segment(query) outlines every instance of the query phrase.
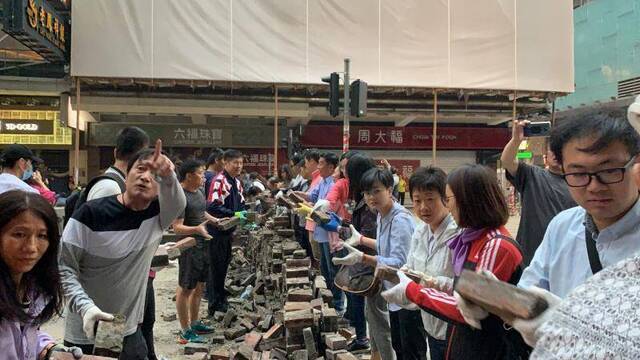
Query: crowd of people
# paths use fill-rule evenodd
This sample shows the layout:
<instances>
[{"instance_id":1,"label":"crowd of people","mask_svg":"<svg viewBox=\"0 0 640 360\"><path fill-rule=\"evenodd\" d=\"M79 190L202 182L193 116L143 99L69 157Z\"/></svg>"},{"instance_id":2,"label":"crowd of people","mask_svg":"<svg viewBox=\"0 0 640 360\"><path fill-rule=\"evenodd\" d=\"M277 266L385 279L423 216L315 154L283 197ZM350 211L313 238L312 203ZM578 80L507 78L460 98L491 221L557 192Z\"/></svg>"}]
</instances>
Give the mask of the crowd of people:
<instances>
[{"instance_id":1,"label":"crowd of people","mask_svg":"<svg viewBox=\"0 0 640 360\"><path fill-rule=\"evenodd\" d=\"M92 179L70 204L62 236L44 181L33 172L33 164L41 160L23 145L10 145L3 151L0 192L0 346L11 359L48 359L55 351L70 352L77 358L93 351L96 321L111 321L117 313L126 317L122 359L156 359L153 342L154 300L152 258L159 246L164 233L170 228L178 235L195 238L196 245L180 254L175 307L180 326L178 343L205 342L201 335L214 329L198 316L202 297L206 298L209 318L229 309L225 281L230 261L234 229L222 230L216 224L231 217L246 220L249 199L260 213L260 198L276 198L292 192L305 201L290 213L296 239L330 287L336 312L354 327L356 336L346 348L353 353L370 351L373 359L513 359L636 358L640 356L640 318L637 313L639 281L640 181L640 103L635 103L626 115L601 112L554 124L543 168L516 161L516 152L524 138L525 121L513 121L512 139L504 148L501 159L509 180L522 197L522 213L516 238L505 228L510 212L494 170L478 164L462 165L448 173L435 166L420 167L407 179L394 173L388 162L378 163L363 150L339 154L311 149L295 155L271 179L243 171L243 153L233 149L213 151L206 160L188 159L177 168L163 152L160 139L152 149L149 137L141 129L131 126L120 131L114 152L115 162L104 174ZM456 280L466 268L519 287L547 301L548 308L535 318L504 319L455 292ZM383 281L378 291L362 296L335 284L338 274L346 271L348 278L370 275L380 266L397 269L398 283ZM64 340L61 344L39 329L41 325L64 312ZM309 214L319 211L327 212L332 221L316 223ZM404 273L421 274L423 281L414 281ZM410 210L403 205L406 191L412 203Z\"/></svg>"}]
</instances>

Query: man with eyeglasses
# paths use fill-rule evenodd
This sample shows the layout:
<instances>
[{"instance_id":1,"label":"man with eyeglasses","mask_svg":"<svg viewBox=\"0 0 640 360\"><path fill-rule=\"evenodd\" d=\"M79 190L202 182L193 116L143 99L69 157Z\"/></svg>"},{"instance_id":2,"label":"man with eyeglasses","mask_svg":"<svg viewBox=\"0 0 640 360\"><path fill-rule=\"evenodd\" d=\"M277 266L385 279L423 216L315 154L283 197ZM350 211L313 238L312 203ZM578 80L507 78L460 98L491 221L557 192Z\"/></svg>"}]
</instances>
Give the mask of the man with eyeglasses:
<instances>
[{"instance_id":1,"label":"man with eyeglasses","mask_svg":"<svg viewBox=\"0 0 640 360\"><path fill-rule=\"evenodd\" d=\"M628 172L640 150L640 137L625 118L605 113L598 113L577 119L564 121L554 128L551 135L551 149L562 167L565 179L572 197L579 206L561 212L549 223L544 238L531 263L525 270L518 285L525 288L535 286L549 291L556 296L564 297L573 289L601 270L636 253L640 248L638 237L640 229L640 203L638 199L638 189Z\"/></svg>"}]
</instances>

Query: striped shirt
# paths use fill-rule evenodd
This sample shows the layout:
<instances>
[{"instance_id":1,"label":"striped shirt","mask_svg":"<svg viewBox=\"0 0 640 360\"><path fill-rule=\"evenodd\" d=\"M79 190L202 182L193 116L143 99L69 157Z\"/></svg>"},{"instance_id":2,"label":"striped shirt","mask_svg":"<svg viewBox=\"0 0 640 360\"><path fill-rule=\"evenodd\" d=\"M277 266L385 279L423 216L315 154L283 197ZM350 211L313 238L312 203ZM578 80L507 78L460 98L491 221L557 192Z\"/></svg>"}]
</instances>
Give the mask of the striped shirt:
<instances>
[{"instance_id":1,"label":"striped shirt","mask_svg":"<svg viewBox=\"0 0 640 360\"><path fill-rule=\"evenodd\" d=\"M140 211L133 211L119 202L116 195L93 200L84 204L75 212L63 232L59 261L64 292L67 302L64 340L78 344L92 344L91 340L87 339L83 331L82 315L94 305L106 312L126 315L126 323L125 336L133 334L143 319L143 314L148 270L163 233L184 208L186 203L184 193L174 173L170 177L162 178L159 182L159 198L151 203L148 208Z\"/></svg>"}]
</instances>

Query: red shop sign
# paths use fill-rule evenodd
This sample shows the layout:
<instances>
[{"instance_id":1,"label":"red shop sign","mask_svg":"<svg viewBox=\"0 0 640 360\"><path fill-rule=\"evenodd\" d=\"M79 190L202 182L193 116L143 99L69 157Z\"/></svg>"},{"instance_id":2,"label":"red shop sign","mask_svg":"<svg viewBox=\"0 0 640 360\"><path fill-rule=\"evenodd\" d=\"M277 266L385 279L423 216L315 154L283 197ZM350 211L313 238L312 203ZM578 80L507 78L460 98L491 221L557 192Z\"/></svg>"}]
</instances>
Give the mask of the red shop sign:
<instances>
[{"instance_id":1,"label":"red shop sign","mask_svg":"<svg viewBox=\"0 0 640 360\"><path fill-rule=\"evenodd\" d=\"M243 168L248 172L257 172L262 175L265 176L271 172L273 168L273 162L274 154L273 149L250 149L244 148L239 150L244 154L244 159ZM288 163L285 149L278 149L278 165L279 169L283 165Z\"/></svg>"},{"instance_id":2,"label":"red shop sign","mask_svg":"<svg viewBox=\"0 0 640 360\"><path fill-rule=\"evenodd\" d=\"M352 126L350 136L350 148L359 149L396 149L407 150L411 149L424 150L430 150L432 146L433 129L429 127L396 127ZM483 149L502 149L510 139L509 129L505 128L442 127L437 129L437 149L444 149L476 150ZM302 145L306 147L333 148L340 148L342 144L342 127L337 125L307 125L304 130L301 140Z\"/></svg>"}]
</instances>

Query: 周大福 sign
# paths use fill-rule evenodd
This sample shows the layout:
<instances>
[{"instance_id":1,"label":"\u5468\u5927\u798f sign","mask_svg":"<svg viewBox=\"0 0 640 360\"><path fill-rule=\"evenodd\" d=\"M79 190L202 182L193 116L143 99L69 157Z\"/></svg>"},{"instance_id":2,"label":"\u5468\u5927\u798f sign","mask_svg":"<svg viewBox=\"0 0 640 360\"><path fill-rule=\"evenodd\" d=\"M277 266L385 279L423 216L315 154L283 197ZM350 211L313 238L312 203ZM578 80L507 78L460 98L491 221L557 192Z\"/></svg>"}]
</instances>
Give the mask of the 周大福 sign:
<instances>
[{"instance_id":1,"label":"\u5468\u5927\u798f sign","mask_svg":"<svg viewBox=\"0 0 640 360\"><path fill-rule=\"evenodd\" d=\"M49 120L14 120L0 119L0 134L4 134L27 135L31 134L44 135L52 135L54 131L54 126L53 121Z\"/></svg>"}]
</instances>

